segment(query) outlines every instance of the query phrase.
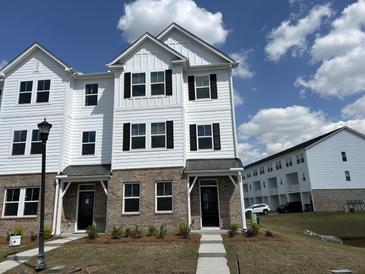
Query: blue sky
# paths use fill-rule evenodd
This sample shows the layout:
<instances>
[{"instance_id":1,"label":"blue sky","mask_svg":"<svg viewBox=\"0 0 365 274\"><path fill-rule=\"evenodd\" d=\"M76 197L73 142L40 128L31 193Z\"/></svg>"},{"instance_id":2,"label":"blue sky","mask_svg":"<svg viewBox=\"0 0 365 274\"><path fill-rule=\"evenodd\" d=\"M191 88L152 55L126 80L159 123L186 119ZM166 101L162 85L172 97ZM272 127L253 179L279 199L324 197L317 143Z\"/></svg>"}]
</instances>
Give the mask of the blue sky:
<instances>
[{"instance_id":1,"label":"blue sky","mask_svg":"<svg viewBox=\"0 0 365 274\"><path fill-rule=\"evenodd\" d=\"M173 20L199 35L199 30L220 42L215 45L226 53L241 57L244 65L243 74L233 77L237 99L236 114L241 158L247 163L305 140L342 125L348 125L365 132L365 95L365 83L362 76L365 71L360 64L365 62L365 0L354 1L344 0L321 1L295 0L216 1L168 0L155 1L149 0L127 1L115 0L101 1L24 1L14 0L2 2L0 23L3 27L0 48L0 62L9 61L32 43L38 41L78 71L87 72L106 71L105 64L129 45L128 40L138 32L147 31L158 33L157 28L167 25ZM118 24L121 17L125 19L125 24ZM142 12L138 5L144 5ZM204 21L204 31L200 26Z\"/></svg>"}]
</instances>

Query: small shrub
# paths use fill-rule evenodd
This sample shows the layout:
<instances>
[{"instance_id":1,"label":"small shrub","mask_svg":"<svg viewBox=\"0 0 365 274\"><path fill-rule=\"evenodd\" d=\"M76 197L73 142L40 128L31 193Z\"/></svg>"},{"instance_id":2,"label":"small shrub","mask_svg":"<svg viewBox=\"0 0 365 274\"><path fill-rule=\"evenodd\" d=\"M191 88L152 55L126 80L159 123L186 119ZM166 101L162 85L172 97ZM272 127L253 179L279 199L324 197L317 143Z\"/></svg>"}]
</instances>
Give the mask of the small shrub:
<instances>
[{"instance_id":1,"label":"small shrub","mask_svg":"<svg viewBox=\"0 0 365 274\"><path fill-rule=\"evenodd\" d=\"M252 229L251 228L247 229L247 231L245 232L245 236L249 238L250 237L254 237L258 234Z\"/></svg>"},{"instance_id":2,"label":"small shrub","mask_svg":"<svg viewBox=\"0 0 365 274\"><path fill-rule=\"evenodd\" d=\"M37 234L32 231L31 234L31 240L32 242L36 241L38 236L37 235Z\"/></svg>"},{"instance_id":3,"label":"small shrub","mask_svg":"<svg viewBox=\"0 0 365 274\"><path fill-rule=\"evenodd\" d=\"M258 224L253 224L252 223L251 228L255 233L257 235L259 231L260 227Z\"/></svg>"},{"instance_id":4,"label":"small shrub","mask_svg":"<svg viewBox=\"0 0 365 274\"><path fill-rule=\"evenodd\" d=\"M156 238L161 239L162 239L166 236L167 230L166 226L167 225L163 224L160 227L160 228L157 234L156 233Z\"/></svg>"},{"instance_id":5,"label":"small shrub","mask_svg":"<svg viewBox=\"0 0 365 274\"><path fill-rule=\"evenodd\" d=\"M19 236L17 235L22 236L23 236L25 229L21 226L16 226L14 229L12 234L10 235L15 236Z\"/></svg>"},{"instance_id":6,"label":"small shrub","mask_svg":"<svg viewBox=\"0 0 365 274\"><path fill-rule=\"evenodd\" d=\"M239 224L231 224L229 228L229 235L230 237L234 237L234 234L235 236L240 226Z\"/></svg>"},{"instance_id":7,"label":"small shrub","mask_svg":"<svg viewBox=\"0 0 365 274\"><path fill-rule=\"evenodd\" d=\"M123 231L122 227L114 226L113 227L111 235L111 238L114 239L120 239L123 235Z\"/></svg>"},{"instance_id":8,"label":"small shrub","mask_svg":"<svg viewBox=\"0 0 365 274\"><path fill-rule=\"evenodd\" d=\"M272 232L268 230L267 230L265 234L266 237L273 237L274 236Z\"/></svg>"},{"instance_id":9,"label":"small shrub","mask_svg":"<svg viewBox=\"0 0 365 274\"><path fill-rule=\"evenodd\" d=\"M137 225L134 225L136 226L132 229L131 234L132 238L136 239L137 238L141 238L143 235L142 229L141 231Z\"/></svg>"},{"instance_id":10,"label":"small shrub","mask_svg":"<svg viewBox=\"0 0 365 274\"><path fill-rule=\"evenodd\" d=\"M131 237L132 231L133 230L129 227L126 227L124 233L125 237Z\"/></svg>"},{"instance_id":11,"label":"small shrub","mask_svg":"<svg viewBox=\"0 0 365 274\"><path fill-rule=\"evenodd\" d=\"M96 225L92 225L88 226L86 230L87 232L88 237L89 239L93 239L93 240L97 238L99 233L98 233Z\"/></svg>"},{"instance_id":12,"label":"small shrub","mask_svg":"<svg viewBox=\"0 0 365 274\"><path fill-rule=\"evenodd\" d=\"M44 230L44 239L50 239L52 236L52 229L49 225L45 225Z\"/></svg>"},{"instance_id":13,"label":"small shrub","mask_svg":"<svg viewBox=\"0 0 365 274\"><path fill-rule=\"evenodd\" d=\"M154 225L150 225L148 228L148 236L155 236L157 233L157 229Z\"/></svg>"},{"instance_id":14,"label":"small shrub","mask_svg":"<svg viewBox=\"0 0 365 274\"><path fill-rule=\"evenodd\" d=\"M178 235L183 238L186 239L188 239L190 234L190 226L189 228L188 224L182 223L183 224L179 224L178 229Z\"/></svg>"}]
</instances>

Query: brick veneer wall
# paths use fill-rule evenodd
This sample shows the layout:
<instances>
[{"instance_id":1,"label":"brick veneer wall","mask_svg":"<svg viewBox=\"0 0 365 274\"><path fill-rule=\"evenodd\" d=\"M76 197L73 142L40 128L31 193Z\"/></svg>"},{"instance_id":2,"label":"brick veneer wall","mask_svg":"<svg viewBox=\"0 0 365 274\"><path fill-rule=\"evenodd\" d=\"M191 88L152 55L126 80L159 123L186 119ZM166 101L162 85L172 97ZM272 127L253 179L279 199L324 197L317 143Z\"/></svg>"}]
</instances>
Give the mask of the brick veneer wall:
<instances>
[{"instance_id":1,"label":"brick veneer wall","mask_svg":"<svg viewBox=\"0 0 365 274\"><path fill-rule=\"evenodd\" d=\"M0 236L5 236L8 231L12 231L16 226L22 226L25 230L25 234L29 235L32 232L38 232L39 228L39 219L40 201L38 207L38 217L20 217L3 217L5 188L14 187L24 187L35 186L40 187L41 174L25 174L23 175L4 175L0 176L0 209L1 213L0 226ZM52 227L53 215L54 203L55 183L55 179L56 173L50 173L46 175L46 184L45 207L45 224Z\"/></svg>"},{"instance_id":2,"label":"brick veneer wall","mask_svg":"<svg viewBox=\"0 0 365 274\"><path fill-rule=\"evenodd\" d=\"M365 189L312 189L312 197L314 205L316 211L340 211L344 210L344 205L347 200L361 200L365 201Z\"/></svg>"},{"instance_id":3,"label":"brick veneer wall","mask_svg":"<svg viewBox=\"0 0 365 274\"><path fill-rule=\"evenodd\" d=\"M179 223L187 223L187 180L183 173L182 167L174 168L142 169L117 170L113 170L113 175L108 187L107 216L107 224L106 229L109 233L114 226L132 227L136 225L146 231L149 225L154 225L157 227L162 224L166 224L169 231L175 231ZM173 213L161 214L155 213L155 185L156 181L173 181ZM140 182L140 213L137 215L122 215L123 193L123 184L127 182Z\"/></svg>"}]
</instances>

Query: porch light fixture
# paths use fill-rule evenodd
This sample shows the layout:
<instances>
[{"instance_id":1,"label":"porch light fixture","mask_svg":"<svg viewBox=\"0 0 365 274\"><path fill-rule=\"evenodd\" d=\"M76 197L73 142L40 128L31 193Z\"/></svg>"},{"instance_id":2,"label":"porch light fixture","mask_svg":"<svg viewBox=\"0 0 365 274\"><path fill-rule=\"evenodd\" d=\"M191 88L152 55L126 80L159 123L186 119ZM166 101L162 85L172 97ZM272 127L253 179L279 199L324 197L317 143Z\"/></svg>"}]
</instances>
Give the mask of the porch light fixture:
<instances>
[{"instance_id":1,"label":"porch light fixture","mask_svg":"<svg viewBox=\"0 0 365 274\"><path fill-rule=\"evenodd\" d=\"M40 216L39 239L39 247L37 263L34 270L39 271L46 269L46 265L44 249L44 222L45 212L44 214L45 208L45 183L46 161L46 145L48 138L49 133L52 125L45 120L38 124L39 133L42 143L42 161L41 184L41 199Z\"/></svg>"}]
</instances>

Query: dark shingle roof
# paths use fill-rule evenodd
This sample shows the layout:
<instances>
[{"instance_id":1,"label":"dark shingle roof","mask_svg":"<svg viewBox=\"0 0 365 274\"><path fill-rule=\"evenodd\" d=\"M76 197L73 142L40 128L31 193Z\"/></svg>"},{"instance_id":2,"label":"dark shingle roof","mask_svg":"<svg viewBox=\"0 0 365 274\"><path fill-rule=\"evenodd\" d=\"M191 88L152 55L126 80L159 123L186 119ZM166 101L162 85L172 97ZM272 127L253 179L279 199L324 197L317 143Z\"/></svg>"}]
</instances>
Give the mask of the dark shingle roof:
<instances>
[{"instance_id":1,"label":"dark shingle roof","mask_svg":"<svg viewBox=\"0 0 365 274\"><path fill-rule=\"evenodd\" d=\"M322 135L309 140L302 143L280 152L272 155L260 160L244 166L245 169L255 166L274 159L290 153L292 153L299 150L304 149L309 146L319 141L336 132L344 128L342 127Z\"/></svg>"},{"instance_id":2,"label":"dark shingle roof","mask_svg":"<svg viewBox=\"0 0 365 274\"><path fill-rule=\"evenodd\" d=\"M232 158L234 159L199 159L187 160L186 163L185 171L189 172L190 171L198 171L202 170L207 171L225 171L230 169L231 168L242 168L243 166L241 160L237 158Z\"/></svg>"},{"instance_id":3,"label":"dark shingle roof","mask_svg":"<svg viewBox=\"0 0 365 274\"><path fill-rule=\"evenodd\" d=\"M61 175L74 176L90 176L107 175L111 175L111 165L81 165L75 166L77 165L73 165L65 168L60 174Z\"/></svg>"}]
</instances>

